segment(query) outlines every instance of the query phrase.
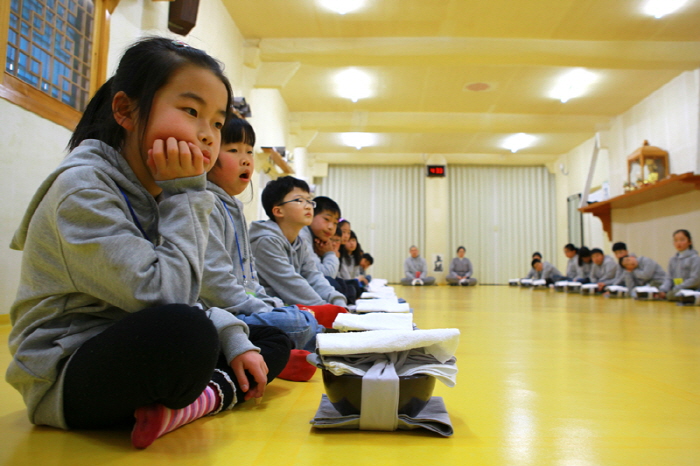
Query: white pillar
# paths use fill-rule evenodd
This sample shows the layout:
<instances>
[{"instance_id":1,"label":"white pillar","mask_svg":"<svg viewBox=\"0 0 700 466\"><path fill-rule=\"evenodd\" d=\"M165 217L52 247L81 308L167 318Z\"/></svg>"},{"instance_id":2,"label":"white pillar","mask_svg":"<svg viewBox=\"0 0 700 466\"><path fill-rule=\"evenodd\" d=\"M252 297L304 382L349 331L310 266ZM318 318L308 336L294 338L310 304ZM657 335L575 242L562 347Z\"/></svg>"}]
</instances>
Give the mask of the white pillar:
<instances>
[{"instance_id":1,"label":"white pillar","mask_svg":"<svg viewBox=\"0 0 700 466\"><path fill-rule=\"evenodd\" d=\"M313 182L310 178L309 160L307 148L303 147L298 147L293 149L293 166L295 173L295 177L296 177L305 181L309 183Z\"/></svg>"}]
</instances>

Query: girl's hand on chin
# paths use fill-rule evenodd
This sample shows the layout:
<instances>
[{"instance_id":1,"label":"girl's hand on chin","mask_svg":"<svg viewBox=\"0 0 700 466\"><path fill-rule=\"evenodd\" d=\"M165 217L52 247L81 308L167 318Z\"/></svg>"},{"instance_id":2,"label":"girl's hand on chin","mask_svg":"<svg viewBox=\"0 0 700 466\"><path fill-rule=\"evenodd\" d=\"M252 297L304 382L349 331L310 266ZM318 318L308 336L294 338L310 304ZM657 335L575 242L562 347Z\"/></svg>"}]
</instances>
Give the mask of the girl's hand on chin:
<instances>
[{"instance_id":1,"label":"girl's hand on chin","mask_svg":"<svg viewBox=\"0 0 700 466\"><path fill-rule=\"evenodd\" d=\"M200 149L194 144L184 141L179 141L172 137L165 140L159 139L155 140L153 146L148 152L147 164L153 176L156 181L163 181L200 175L204 173L204 155Z\"/></svg>"}]
</instances>

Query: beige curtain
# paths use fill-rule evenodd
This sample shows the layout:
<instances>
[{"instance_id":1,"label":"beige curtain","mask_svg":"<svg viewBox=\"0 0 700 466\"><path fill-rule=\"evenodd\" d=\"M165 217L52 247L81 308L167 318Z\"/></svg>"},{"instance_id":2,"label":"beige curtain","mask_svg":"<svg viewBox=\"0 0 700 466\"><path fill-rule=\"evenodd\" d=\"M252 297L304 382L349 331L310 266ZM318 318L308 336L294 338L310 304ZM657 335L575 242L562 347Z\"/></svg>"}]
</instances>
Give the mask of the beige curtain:
<instances>
[{"instance_id":1,"label":"beige curtain","mask_svg":"<svg viewBox=\"0 0 700 466\"><path fill-rule=\"evenodd\" d=\"M349 220L363 250L371 254L376 259L369 273L374 277L387 279L392 283L398 282L403 276L403 262L408 255L408 249L413 243L423 250L425 235L425 185L424 166L348 166L338 165L329 167L328 176L322 179L316 186L316 195L328 196L339 204L343 217Z\"/></svg>"},{"instance_id":2,"label":"beige curtain","mask_svg":"<svg viewBox=\"0 0 700 466\"><path fill-rule=\"evenodd\" d=\"M450 165L449 170L450 220L450 249L452 253L461 245L467 249L466 255L473 264L475 277L483 284L506 284L510 278L522 278L529 272L531 254L537 251L556 266L556 255L562 245L555 244L556 237L555 198L555 178L543 167L498 167L458 166Z\"/></svg>"}]
</instances>

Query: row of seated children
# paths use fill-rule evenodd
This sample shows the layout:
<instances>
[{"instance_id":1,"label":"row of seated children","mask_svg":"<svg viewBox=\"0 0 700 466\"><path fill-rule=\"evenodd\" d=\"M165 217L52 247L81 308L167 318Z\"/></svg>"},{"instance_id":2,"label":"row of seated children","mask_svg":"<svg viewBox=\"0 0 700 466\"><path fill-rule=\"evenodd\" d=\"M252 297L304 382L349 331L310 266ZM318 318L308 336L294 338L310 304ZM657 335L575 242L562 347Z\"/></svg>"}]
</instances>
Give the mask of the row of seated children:
<instances>
[{"instance_id":1,"label":"row of seated children","mask_svg":"<svg viewBox=\"0 0 700 466\"><path fill-rule=\"evenodd\" d=\"M236 403L263 396L267 384L280 374L295 379L306 366L294 367L294 352L313 348L316 335L348 302L318 271L298 233L313 220L313 205L306 182L284 177L267 186L261 196L269 220L252 223L248 232L240 201L234 198L248 187L253 171L254 132L246 122L232 118L232 90L219 62L201 50L168 38L150 37L129 46L115 72L90 101L71 138L70 153L39 187L10 246L23 252L18 293L10 311L12 326L9 339L11 359L5 379L22 393L31 423L67 429L102 429L132 424L132 444L143 449L162 435L203 416L232 408Z\"/></svg>"},{"instance_id":2,"label":"row of seated children","mask_svg":"<svg viewBox=\"0 0 700 466\"><path fill-rule=\"evenodd\" d=\"M669 259L668 274L659 263L650 258L629 253L625 243L619 242L614 244L612 250L616 259L606 255L599 247L591 250L585 247L577 248L572 244L567 244L564 248L564 253L568 259L566 275L562 275L555 267L543 260L539 253L533 254L532 269L528 277L532 279L544 279L547 284L564 281L571 281L583 284L597 284L596 291L602 293L608 291L609 287L623 286L635 297L635 287L648 286L659 289L653 296L658 299L679 300L681 290L699 291L700 287L700 257L693 247L690 231L681 229L673 233L674 247L678 252Z\"/></svg>"},{"instance_id":3,"label":"row of seated children","mask_svg":"<svg viewBox=\"0 0 700 466\"><path fill-rule=\"evenodd\" d=\"M357 240L356 234L351 230L349 220L340 219L340 209L336 202L325 196L315 197L314 217L312 223L301 231L300 235L306 242L317 268L331 285L346 297L348 304L352 305L365 289L371 279L366 270L375 262L371 255L363 252Z\"/></svg>"}]
</instances>

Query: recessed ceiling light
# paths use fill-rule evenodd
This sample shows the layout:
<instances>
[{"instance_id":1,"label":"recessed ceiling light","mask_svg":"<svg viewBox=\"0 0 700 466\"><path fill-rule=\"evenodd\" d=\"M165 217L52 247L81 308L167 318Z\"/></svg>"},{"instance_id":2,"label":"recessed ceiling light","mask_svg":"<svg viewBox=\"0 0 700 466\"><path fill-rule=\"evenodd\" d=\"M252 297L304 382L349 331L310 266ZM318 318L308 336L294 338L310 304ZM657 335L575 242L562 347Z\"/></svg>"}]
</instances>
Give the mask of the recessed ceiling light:
<instances>
[{"instance_id":1,"label":"recessed ceiling light","mask_svg":"<svg viewBox=\"0 0 700 466\"><path fill-rule=\"evenodd\" d=\"M681 8L688 0L648 0L643 9L644 13L648 15L653 16L658 19L674 12Z\"/></svg>"},{"instance_id":2,"label":"recessed ceiling light","mask_svg":"<svg viewBox=\"0 0 700 466\"><path fill-rule=\"evenodd\" d=\"M501 146L509 150L513 153L517 152L517 151L530 146L536 141L537 137L535 136L524 133L517 133L506 138Z\"/></svg>"},{"instance_id":3,"label":"recessed ceiling light","mask_svg":"<svg viewBox=\"0 0 700 466\"><path fill-rule=\"evenodd\" d=\"M376 134L372 133L352 132L346 133L340 133L341 140L343 144L349 146L354 147L359 150L364 147L372 146L376 145L378 139Z\"/></svg>"},{"instance_id":4,"label":"recessed ceiling light","mask_svg":"<svg viewBox=\"0 0 700 466\"><path fill-rule=\"evenodd\" d=\"M561 76L550 93L550 97L557 99L564 103L573 98L579 97L587 92L589 88L597 79L597 75L583 68L577 68Z\"/></svg>"},{"instance_id":5,"label":"recessed ceiling light","mask_svg":"<svg viewBox=\"0 0 700 466\"><path fill-rule=\"evenodd\" d=\"M364 6L366 0L319 0L320 4L324 7L332 11L342 15L351 12L358 10Z\"/></svg>"},{"instance_id":6,"label":"recessed ceiling light","mask_svg":"<svg viewBox=\"0 0 700 466\"><path fill-rule=\"evenodd\" d=\"M373 96L373 80L371 76L365 72L355 68L349 68L338 73L334 78L338 95L356 102L360 99Z\"/></svg>"}]
</instances>

